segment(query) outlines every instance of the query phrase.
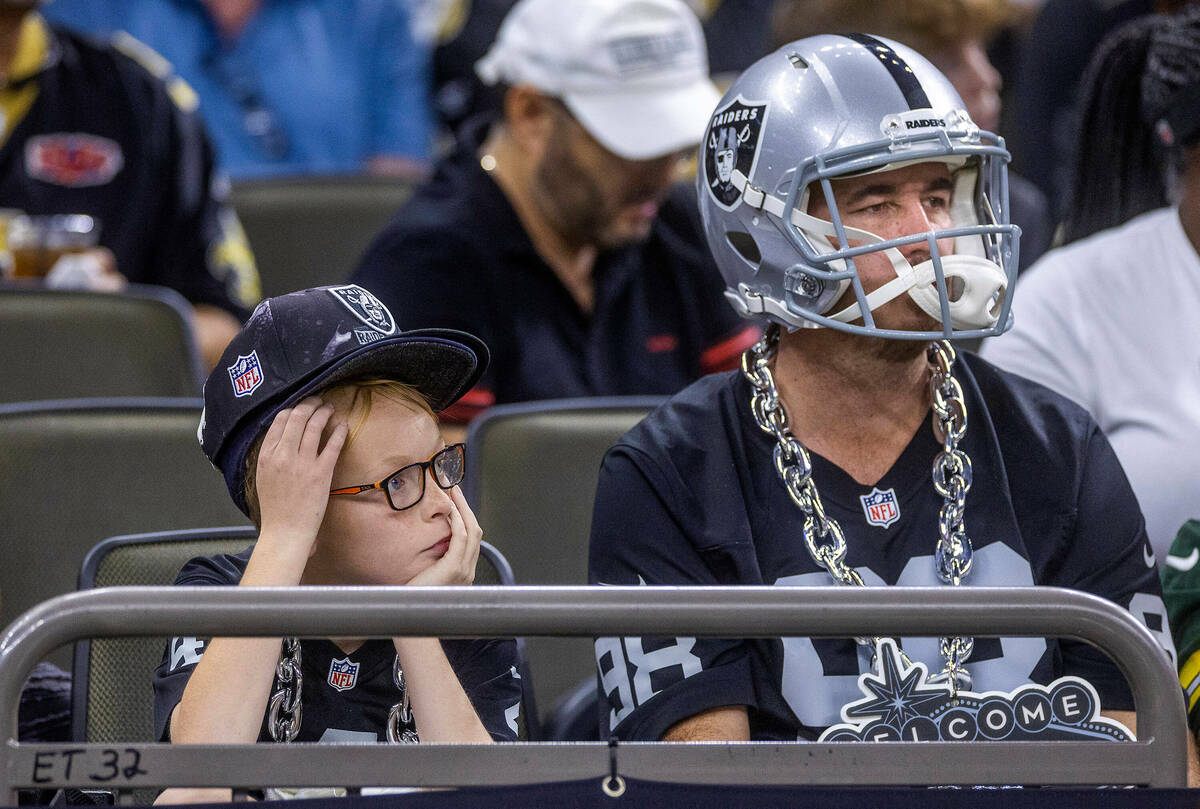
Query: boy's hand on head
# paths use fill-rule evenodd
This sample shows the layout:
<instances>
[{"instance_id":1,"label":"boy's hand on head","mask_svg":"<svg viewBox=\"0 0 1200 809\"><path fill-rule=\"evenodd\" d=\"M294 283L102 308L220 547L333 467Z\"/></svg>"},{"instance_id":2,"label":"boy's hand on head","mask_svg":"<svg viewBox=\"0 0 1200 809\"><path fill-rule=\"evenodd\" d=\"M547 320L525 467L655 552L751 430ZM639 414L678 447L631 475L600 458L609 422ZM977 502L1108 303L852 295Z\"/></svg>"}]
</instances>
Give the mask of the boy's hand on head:
<instances>
[{"instance_id":1,"label":"boy's hand on head","mask_svg":"<svg viewBox=\"0 0 1200 809\"><path fill-rule=\"evenodd\" d=\"M260 539L281 543L306 560L311 553L326 510L334 467L346 440L348 425L343 421L336 423L323 447L320 439L334 412L333 407L312 396L277 414L264 437L258 458L256 483L262 527Z\"/></svg>"},{"instance_id":2,"label":"boy's hand on head","mask_svg":"<svg viewBox=\"0 0 1200 809\"><path fill-rule=\"evenodd\" d=\"M449 515L451 532L450 545L445 554L432 565L409 581L408 585L469 585L473 583L482 535L482 529L457 485L447 490L453 505Z\"/></svg>"}]
</instances>

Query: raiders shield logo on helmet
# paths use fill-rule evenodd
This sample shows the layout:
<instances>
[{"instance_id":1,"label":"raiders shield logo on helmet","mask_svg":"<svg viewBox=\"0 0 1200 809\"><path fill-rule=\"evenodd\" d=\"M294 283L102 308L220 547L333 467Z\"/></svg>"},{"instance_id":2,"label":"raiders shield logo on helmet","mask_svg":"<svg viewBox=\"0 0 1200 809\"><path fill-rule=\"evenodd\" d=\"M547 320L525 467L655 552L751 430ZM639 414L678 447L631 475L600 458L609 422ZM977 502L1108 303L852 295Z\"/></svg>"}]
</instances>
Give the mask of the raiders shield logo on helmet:
<instances>
[{"instance_id":1,"label":"raiders shield logo on helmet","mask_svg":"<svg viewBox=\"0 0 1200 809\"><path fill-rule=\"evenodd\" d=\"M761 130L767 114L767 104L748 101L739 95L723 107L718 109L711 118L704 142L703 168L708 190L718 205L729 211L737 206L741 193L731 180L735 169L747 178L751 176L756 162Z\"/></svg>"},{"instance_id":2,"label":"raiders shield logo on helmet","mask_svg":"<svg viewBox=\"0 0 1200 809\"><path fill-rule=\"evenodd\" d=\"M394 318L386 306L369 291L357 285L330 287L329 292L345 305L356 317L374 330L384 335L394 334L396 327Z\"/></svg>"}]
</instances>

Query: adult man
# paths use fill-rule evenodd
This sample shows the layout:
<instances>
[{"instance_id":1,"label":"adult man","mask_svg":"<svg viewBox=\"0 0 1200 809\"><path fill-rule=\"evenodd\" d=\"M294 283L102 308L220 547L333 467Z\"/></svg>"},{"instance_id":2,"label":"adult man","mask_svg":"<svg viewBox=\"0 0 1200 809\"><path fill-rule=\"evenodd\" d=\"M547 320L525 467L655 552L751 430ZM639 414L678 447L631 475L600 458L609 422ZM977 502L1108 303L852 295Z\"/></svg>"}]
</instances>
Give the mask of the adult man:
<instances>
[{"instance_id":1,"label":"adult man","mask_svg":"<svg viewBox=\"0 0 1200 809\"><path fill-rule=\"evenodd\" d=\"M116 271L130 282L165 285L176 289L194 305L194 323L200 350L211 368L258 296L258 275L236 215L224 197L227 185L215 168L213 154L188 85L170 75L169 66L142 45L126 40L120 50L46 24L27 1L0 3L0 200L4 206L32 214L87 214L100 223L99 243L115 256Z\"/></svg>"},{"instance_id":2,"label":"adult man","mask_svg":"<svg viewBox=\"0 0 1200 809\"><path fill-rule=\"evenodd\" d=\"M757 335L720 304L721 282L702 246L698 226L685 208L666 199L683 151L697 143L717 94L707 76L703 38L698 21L681 0L521 0L505 20L495 44L478 68L485 81L506 84L503 119L463 135L461 148L442 164L368 251L352 280L373 290L389 306L405 329L436 324L479 334L492 350L493 362L479 386L447 418L464 420L491 403L575 396L674 392L702 374L734 359Z\"/></svg>"},{"instance_id":3,"label":"adult man","mask_svg":"<svg viewBox=\"0 0 1200 809\"><path fill-rule=\"evenodd\" d=\"M985 131L999 132L1001 104L1001 75L990 62L986 47L1003 27L1014 22L1018 12L1011 0L893 0L883 4L869 0L790 0L776 6L775 34L777 43L789 42L815 33L870 30L873 34L900 41L926 56L953 84L973 122ZM1010 221L1021 228L1019 269L1024 272L1049 246L1055 230L1047 200L1036 184L1009 171Z\"/></svg>"},{"instance_id":4,"label":"adult man","mask_svg":"<svg viewBox=\"0 0 1200 809\"><path fill-rule=\"evenodd\" d=\"M743 357L744 372L710 376L688 388L626 435L605 459L596 498L589 578L605 584L932 585L1063 585L1103 595L1148 618L1167 648L1161 594L1136 502L1104 437L1085 412L1047 390L967 356L957 365L948 341L1001 332L1009 325L1005 294L1015 276L1015 229L1007 223L1006 151L971 122L952 86L930 63L906 46L862 34L801 39L762 59L734 82L712 117L698 176L706 233L736 309L771 322L766 337ZM858 680L872 653L851 640L606 639L596 647L610 730L625 738L706 739L810 739L838 721L841 707L859 697ZM1050 639L950 639L903 639L904 652L956 686L991 692L1077 673L1095 686L1108 713L1132 725L1131 695L1114 665L1081 643Z\"/></svg>"}]
</instances>

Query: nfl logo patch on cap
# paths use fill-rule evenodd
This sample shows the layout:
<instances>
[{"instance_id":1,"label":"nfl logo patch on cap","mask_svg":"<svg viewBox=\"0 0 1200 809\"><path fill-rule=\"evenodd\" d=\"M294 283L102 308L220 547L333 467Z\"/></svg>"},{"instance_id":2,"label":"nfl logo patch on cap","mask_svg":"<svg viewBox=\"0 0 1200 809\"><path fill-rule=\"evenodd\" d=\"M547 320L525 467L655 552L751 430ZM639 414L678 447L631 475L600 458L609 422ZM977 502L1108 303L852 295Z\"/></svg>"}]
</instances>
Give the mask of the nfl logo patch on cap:
<instances>
[{"instance_id":1,"label":"nfl logo patch on cap","mask_svg":"<svg viewBox=\"0 0 1200 809\"><path fill-rule=\"evenodd\" d=\"M868 524L880 527L886 528L899 519L900 512L894 489L880 490L874 487L869 494L860 496L863 509Z\"/></svg>"},{"instance_id":2,"label":"nfl logo patch on cap","mask_svg":"<svg viewBox=\"0 0 1200 809\"><path fill-rule=\"evenodd\" d=\"M227 368L231 381L235 397L241 397L250 395L262 384L263 378L261 366L255 350L248 355L238 356L234 364Z\"/></svg>"}]
</instances>

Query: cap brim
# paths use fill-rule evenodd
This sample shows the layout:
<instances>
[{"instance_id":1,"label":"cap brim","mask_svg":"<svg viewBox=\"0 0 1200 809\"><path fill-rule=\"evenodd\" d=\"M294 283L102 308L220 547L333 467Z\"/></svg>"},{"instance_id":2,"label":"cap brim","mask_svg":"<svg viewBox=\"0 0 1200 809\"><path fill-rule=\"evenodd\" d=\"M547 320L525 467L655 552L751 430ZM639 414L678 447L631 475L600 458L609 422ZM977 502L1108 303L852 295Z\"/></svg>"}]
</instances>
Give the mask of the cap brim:
<instances>
[{"instance_id":1,"label":"cap brim","mask_svg":"<svg viewBox=\"0 0 1200 809\"><path fill-rule=\"evenodd\" d=\"M363 346L358 351L342 356L332 367L319 371L291 391L280 407L290 406L319 388L325 388L343 381L373 377L392 379L412 386L425 395L434 411L439 412L454 403L476 383L486 368L489 359L488 350L482 341L470 334L448 329L425 329L410 331Z\"/></svg>"},{"instance_id":2,"label":"cap brim","mask_svg":"<svg viewBox=\"0 0 1200 809\"><path fill-rule=\"evenodd\" d=\"M565 93L562 100L588 132L607 149L620 157L631 160L652 159L695 146L702 138L710 117L720 98L719 91L706 77L682 88L678 86L639 90L627 89L610 93Z\"/></svg>"}]
</instances>

